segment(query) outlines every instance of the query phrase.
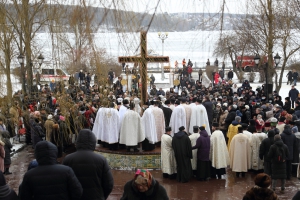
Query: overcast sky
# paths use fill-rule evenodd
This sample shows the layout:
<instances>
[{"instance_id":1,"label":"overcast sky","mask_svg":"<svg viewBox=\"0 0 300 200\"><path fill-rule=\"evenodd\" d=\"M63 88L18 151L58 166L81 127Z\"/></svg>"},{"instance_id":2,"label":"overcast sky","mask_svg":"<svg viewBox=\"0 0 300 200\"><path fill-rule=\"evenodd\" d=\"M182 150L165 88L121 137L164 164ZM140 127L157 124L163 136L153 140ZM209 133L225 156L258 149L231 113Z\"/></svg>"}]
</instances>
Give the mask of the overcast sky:
<instances>
[{"instance_id":1,"label":"overcast sky","mask_svg":"<svg viewBox=\"0 0 300 200\"><path fill-rule=\"evenodd\" d=\"M157 12L166 12L170 13L181 12L198 12L203 13L201 12L211 13L220 12L224 0L159 0L142 0L85 0L89 1L89 5L103 7L112 8L130 11L141 12L153 13L158 2L159 2ZM238 13L242 14L248 12L246 4L246 0L225 0L226 3L224 9L224 13ZM68 4L76 4L73 2L78 2L78 0L66 0L66 2L72 2Z\"/></svg>"}]
</instances>

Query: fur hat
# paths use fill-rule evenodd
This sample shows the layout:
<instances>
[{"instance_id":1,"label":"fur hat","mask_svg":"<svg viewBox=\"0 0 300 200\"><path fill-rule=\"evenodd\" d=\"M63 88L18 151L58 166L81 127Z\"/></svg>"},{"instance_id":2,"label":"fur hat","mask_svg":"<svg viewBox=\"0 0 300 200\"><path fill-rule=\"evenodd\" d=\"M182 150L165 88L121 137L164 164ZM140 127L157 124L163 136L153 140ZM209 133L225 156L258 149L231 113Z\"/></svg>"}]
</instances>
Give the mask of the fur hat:
<instances>
[{"instance_id":1,"label":"fur hat","mask_svg":"<svg viewBox=\"0 0 300 200\"><path fill-rule=\"evenodd\" d=\"M268 188L271 184L271 177L268 175L264 173L261 173L257 175L256 176L254 179L254 181L255 185L256 185L262 188Z\"/></svg>"}]
</instances>

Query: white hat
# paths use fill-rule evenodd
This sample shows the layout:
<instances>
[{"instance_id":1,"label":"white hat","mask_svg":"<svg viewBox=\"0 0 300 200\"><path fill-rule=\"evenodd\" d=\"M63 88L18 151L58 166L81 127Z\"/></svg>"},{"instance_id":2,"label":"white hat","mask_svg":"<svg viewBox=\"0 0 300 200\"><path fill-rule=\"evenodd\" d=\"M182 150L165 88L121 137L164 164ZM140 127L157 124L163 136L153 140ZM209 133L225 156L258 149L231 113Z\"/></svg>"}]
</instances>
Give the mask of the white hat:
<instances>
[{"instance_id":1,"label":"white hat","mask_svg":"<svg viewBox=\"0 0 300 200\"><path fill-rule=\"evenodd\" d=\"M221 107L221 104L219 103L217 103L217 106Z\"/></svg>"},{"instance_id":2,"label":"white hat","mask_svg":"<svg viewBox=\"0 0 300 200\"><path fill-rule=\"evenodd\" d=\"M248 111L249 109L249 105L245 105L245 107Z\"/></svg>"},{"instance_id":3,"label":"white hat","mask_svg":"<svg viewBox=\"0 0 300 200\"><path fill-rule=\"evenodd\" d=\"M223 103L223 106L227 107L229 105L227 103Z\"/></svg>"},{"instance_id":4,"label":"white hat","mask_svg":"<svg viewBox=\"0 0 300 200\"><path fill-rule=\"evenodd\" d=\"M49 118L49 120L53 118L53 117L50 113L47 118L48 120Z\"/></svg>"}]
</instances>

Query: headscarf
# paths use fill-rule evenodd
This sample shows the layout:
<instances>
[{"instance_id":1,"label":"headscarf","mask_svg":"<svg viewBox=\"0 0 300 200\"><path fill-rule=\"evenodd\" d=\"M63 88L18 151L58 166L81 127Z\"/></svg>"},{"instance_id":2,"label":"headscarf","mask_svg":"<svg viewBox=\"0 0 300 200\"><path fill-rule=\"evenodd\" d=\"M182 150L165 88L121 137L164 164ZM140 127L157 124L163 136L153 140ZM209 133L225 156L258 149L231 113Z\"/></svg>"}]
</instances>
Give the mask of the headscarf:
<instances>
[{"instance_id":1,"label":"headscarf","mask_svg":"<svg viewBox=\"0 0 300 200\"><path fill-rule=\"evenodd\" d=\"M138 169L136 172L134 177L135 183L140 184L142 184L138 178L139 176L143 177L143 180L147 180L146 181L149 189L151 187L152 181L152 174L146 169Z\"/></svg>"}]
</instances>

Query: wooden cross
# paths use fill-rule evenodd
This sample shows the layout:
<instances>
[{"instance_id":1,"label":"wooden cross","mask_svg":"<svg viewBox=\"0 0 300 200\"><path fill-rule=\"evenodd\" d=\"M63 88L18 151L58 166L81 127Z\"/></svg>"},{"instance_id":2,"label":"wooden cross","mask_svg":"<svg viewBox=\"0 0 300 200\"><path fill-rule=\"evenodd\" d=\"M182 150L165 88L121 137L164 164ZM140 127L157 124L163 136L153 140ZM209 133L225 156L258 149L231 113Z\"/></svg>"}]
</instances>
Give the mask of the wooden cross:
<instances>
[{"instance_id":1,"label":"wooden cross","mask_svg":"<svg viewBox=\"0 0 300 200\"><path fill-rule=\"evenodd\" d=\"M150 56L147 55L147 32L143 31L140 34L140 42L141 52L141 56L133 56L123 57L119 57L119 63L140 63L140 71L142 87L141 88L141 101L143 105L147 100L147 77L148 79L147 72L147 63L150 62L156 62L161 63L168 62L169 64L169 57L163 56L160 57Z\"/></svg>"}]
</instances>

